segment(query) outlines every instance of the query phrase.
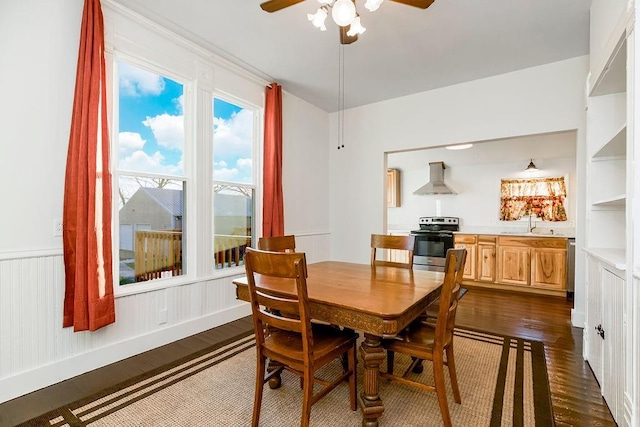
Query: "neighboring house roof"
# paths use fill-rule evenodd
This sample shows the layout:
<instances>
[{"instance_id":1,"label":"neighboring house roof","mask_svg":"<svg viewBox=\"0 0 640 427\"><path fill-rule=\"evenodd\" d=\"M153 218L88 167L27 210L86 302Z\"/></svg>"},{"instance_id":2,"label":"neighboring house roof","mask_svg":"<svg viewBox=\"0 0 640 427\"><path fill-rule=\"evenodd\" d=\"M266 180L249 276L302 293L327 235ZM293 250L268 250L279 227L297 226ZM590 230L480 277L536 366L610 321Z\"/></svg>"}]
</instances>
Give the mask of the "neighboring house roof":
<instances>
[{"instance_id":1,"label":"neighboring house roof","mask_svg":"<svg viewBox=\"0 0 640 427\"><path fill-rule=\"evenodd\" d=\"M232 194L216 193L214 197L214 216L244 216L252 213L252 203L251 198L238 194ZM183 216L183 190L146 187L140 187L136 192L140 192L144 193L173 216ZM135 198L133 196L130 200Z\"/></svg>"},{"instance_id":2,"label":"neighboring house roof","mask_svg":"<svg viewBox=\"0 0 640 427\"><path fill-rule=\"evenodd\" d=\"M183 201L182 190L160 188L142 187L138 190L146 193L173 216L182 216L183 212Z\"/></svg>"}]
</instances>

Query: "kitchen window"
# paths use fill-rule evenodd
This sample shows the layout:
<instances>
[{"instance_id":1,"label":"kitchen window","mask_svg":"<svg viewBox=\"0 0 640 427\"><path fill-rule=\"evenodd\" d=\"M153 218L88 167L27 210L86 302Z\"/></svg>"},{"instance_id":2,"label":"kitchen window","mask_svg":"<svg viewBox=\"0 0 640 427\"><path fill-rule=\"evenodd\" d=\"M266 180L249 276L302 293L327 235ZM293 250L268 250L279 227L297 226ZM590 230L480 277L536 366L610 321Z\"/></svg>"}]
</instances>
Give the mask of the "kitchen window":
<instances>
[{"instance_id":1,"label":"kitchen window","mask_svg":"<svg viewBox=\"0 0 640 427\"><path fill-rule=\"evenodd\" d=\"M567 221L566 210L564 204L567 193L564 176L554 178L518 179L501 179L500 220L507 221L519 220L524 216L530 216L534 215L543 220L550 221Z\"/></svg>"}]
</instances>

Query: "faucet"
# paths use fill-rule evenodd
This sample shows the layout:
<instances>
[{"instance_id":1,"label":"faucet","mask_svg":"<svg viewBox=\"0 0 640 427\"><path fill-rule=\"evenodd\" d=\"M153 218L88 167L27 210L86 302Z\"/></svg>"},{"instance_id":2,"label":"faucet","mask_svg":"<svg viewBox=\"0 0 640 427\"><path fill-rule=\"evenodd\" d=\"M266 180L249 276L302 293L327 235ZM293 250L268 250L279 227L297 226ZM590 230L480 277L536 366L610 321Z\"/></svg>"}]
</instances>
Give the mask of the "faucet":
<instances>
[{"instance_id":1,"label":"faucet","mask_svg":"<svg viewBox=\"0 0 640 427\"><path fill-rule=\"evenodd\" d=\"M533 233L533 231L536 227L535 222L534 222L532 227L532 223L532 216L533 215L529 214L529 222L528 231L529 233Z\"/></svg>"}]
</instances>

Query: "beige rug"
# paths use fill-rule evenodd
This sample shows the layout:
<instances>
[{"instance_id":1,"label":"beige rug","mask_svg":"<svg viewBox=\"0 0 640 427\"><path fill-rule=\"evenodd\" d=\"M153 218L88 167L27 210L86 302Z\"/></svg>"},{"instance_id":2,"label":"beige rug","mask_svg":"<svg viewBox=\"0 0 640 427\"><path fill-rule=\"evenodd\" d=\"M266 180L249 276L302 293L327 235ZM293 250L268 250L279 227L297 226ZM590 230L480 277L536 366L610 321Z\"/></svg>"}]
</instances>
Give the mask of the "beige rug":
<instances>
[{"instance_id":1,"label":"beige rug","mask_svg":"<svg viewBox=\"0 0 640 427\"><path fill-rule=\"evenodd\" d=\"M117 388L57 410L31 421L25 425L81 426L250 426L254 391L255 359L254 339L251 335L155 374L146 376ZM455 426L554 426L543 347L542 343L465 330L456 330L455 353L462 400L462 404L455 404L448 383L451 418ZM380 394L386 409L380 420L380 426L441 426L442 422L436 394L380 379ZM301 391L298 378L285 371L281 388L274 391L265 386L260 426L296 426L300 425ZM348 388L346 382L312 407L311 426L360 426L362 422L361 410L353 412L349 409ZM396 371L408 365L409 359L397 354ZM425 361L424 380L432 382L430 363ZM363 375L359 372L359 391L362 386ZM329 370L342 369L336 362Z\"/></svg>"}]
</instances>

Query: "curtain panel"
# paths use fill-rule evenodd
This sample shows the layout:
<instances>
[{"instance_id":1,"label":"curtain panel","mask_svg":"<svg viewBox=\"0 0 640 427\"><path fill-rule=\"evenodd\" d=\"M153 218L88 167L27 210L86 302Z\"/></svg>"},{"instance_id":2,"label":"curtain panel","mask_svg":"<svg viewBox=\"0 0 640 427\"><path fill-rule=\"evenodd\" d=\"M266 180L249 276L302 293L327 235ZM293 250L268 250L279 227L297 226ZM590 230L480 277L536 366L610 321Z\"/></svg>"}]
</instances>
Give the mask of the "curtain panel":
<instances>
[{"instance_id":1,"label":"curtain panel","mask_svg":"<svg viewBox=\"0 0 640 427\"><path fill-rule=\"evenodd\" d=\"M551 178L521 179L501 180L501 199L500 220L507 221L518 220L527 215L534 215L543 220L550 221L567 221L564 203L566 195L566 187L564 177Z\"/></svg>"},{"instance_id":2,"label":"curtain panel","mask_svg":"<svg viewBox=\"0 0 640 427\"><path fill-rule=\"evenodd\" d=\"M280 85L273 83L266 87L265 112L264 141L263 192L263 214L262 233L264 237L280 236L284 235L284 220L282 178L282 89Z\"/></svg>"},{"instance_id":3,"label":"curtain panel","mask_svg":"<svg viewBox=\"0 0 640 427\"><path fill-rule=\"evenodd\" d=\"M112 194L109 161L109 139L107 118L106 87L104 48L104 26L100 0L85 0L82 21L76 80L65 180L63 216L63 244L65 271L65 286L63 327L73 326L75 331L96 330L115 321L115 304L113 290L111 223Z\"/></svg>"}]
</instances>

